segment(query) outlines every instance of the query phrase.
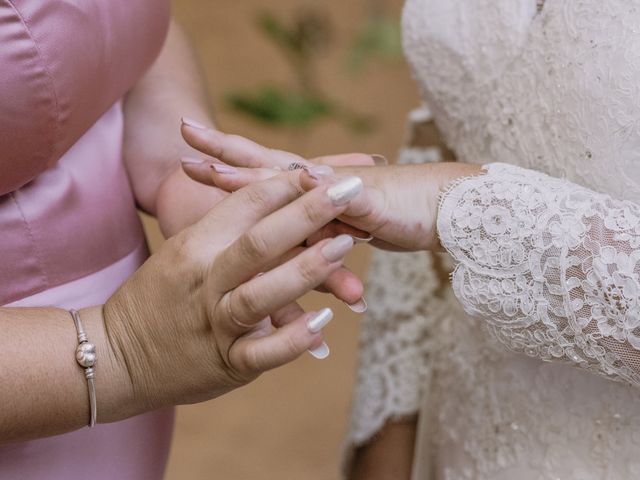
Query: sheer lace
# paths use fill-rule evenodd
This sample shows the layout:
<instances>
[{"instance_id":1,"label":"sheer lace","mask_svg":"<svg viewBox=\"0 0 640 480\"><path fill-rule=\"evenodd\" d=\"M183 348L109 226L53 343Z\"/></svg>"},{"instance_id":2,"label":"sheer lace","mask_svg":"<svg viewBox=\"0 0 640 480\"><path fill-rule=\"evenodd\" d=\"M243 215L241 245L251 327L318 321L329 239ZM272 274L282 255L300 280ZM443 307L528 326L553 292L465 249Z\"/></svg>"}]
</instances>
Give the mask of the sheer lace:
<instances>
[{"instance_id":1,"label":"sheer lace","mask_svg":"<svg viewBox=\"0 0 640 480\"><path fill-rule=\"evenodd\" d=\"M617 201L564 180L505 164L492 164L485 175L465 180L452 187L443 197L439 214L438 227L442 243L458 263L453 275L453 289L468 314L485 318L496 338L513 350L546 360L562 360L612 378L640 386L640 208L631 202Z\"/></svg>"},{"instance_id":2,"label":"sheer lace","mask_svg":"<svg viewBox=\"0 0 640 480\"><path fill-rule=\"evenodd\" d=\"M488 220L492 251L451 250L461 263L455 278L457 293L480 320L469 317L448 293L426 297L429 327L423 330L427 348L413 358L424 363L409 370L426 372L427 381L404 395L421 401L421 421L414 473L415 479L530 480L562 478L586 480L612 480L640 478L640 390L627 384L638 384L636 310L637 266L634 226L640 195L640 34L640 4L634 0L547 0L541 10L536 0L407 0L403 16L404 46L420 88L447 143L460 161L488 164L495 162L515 163L532 171L501 170L501 175L517 176L524 192L533 185L550 198L538 206L527 205L519 238L500 237L498 220L515 218L510 208L521 199L493 200L485 207L507 207L510 217L497 212L494 225ZM373 323L370 344L363 349L377 348L381 355L362 354L363 361L359 381L375 384L367 372L390 372L381 377L391 387L404 373L384 367L395 358L384 353L396 329L396 317L392 314ZM359 414L359 403L353 404L361 440L395 412L394 402L387 401L388 389L366 390L384 398L375 400L360 392L358 398L390 408L370 409L367 415ZM477 240L466 236L472 230L485 232L472 214L454 218L450 213L451 246ZM425 277L434 278L431 266L416 262L403 268L426 268L428 273L412 276L404 290L432 291ZM389 291L379 302L393 301L397 275L371 279ZM419 160L428 154L412 148L409 156ZM495 192L496 198L513 193L513 188ZM430 310L434 298L446 306ZM547 226L526 225L531 217ZM448 201L466 202L465 197L450 196ZM496 339L523 354L509 352ZM516 268L516 272L501 266L503 261ZM404 312L403 322L410 322L411 313ZM557 177L543 177L534 169ZM462 183L455 190L467 191Z\"/></svg>"},{"instance_id":3,"label":"sheer lace","mask_svg":"<svg viewBox=\"0 0 640 480\"><path fill-rule=\"evenodd\" d=\"M432 371L429 357L435 347L433 343L434 324L445 314L453 297L448 286L448 274L453 267L449 258L427 252L397 253L374 251L366 291L369 309L362 322L360 338L359 361L350 427L347 441L349 446L357 446L369 440L389 419L413 415L419 411L424 393L430 381ZM421 163L439 161L446 155L438 143L437 133L431 132L433 118L427 107L421 107L410 113L408 129L409 147L402 150L398 163Z\"/></svg>"}]
</instances>

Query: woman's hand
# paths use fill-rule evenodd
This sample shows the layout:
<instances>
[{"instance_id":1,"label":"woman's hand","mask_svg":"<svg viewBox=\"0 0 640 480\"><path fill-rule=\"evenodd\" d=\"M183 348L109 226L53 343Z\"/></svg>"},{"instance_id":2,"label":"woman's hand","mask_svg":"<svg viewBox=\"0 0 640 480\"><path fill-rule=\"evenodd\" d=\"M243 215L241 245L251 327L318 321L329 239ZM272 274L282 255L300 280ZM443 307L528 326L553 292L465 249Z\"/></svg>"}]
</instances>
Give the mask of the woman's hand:
<instances>
[{"instance_id":1,"label":"woman's hand","mask_svg":"<svg viewBox=\"0 0 640 480\"><path fill-rule=\"evenodd\" d=\"M416 165L371 167L367 166L331 167L330 165L358 164L362 165L371 164L370 156L362 154L335 155L321 158L322 165L307 161L291 153L269 149L242 137L207 129L195 128L183 125L183 136L191 146L213 157L213 163L205 168L191 168L185 165L185 172L193 179L229 191L233 191L248 184L268 178L293 167L302 167L306 172L299 177L303 189L310 189L333 181L341 176L356 175L363 180L365 187L364 191L339 218L342 222L374 236L373 245L392 250L440 250L436 226L439 198L442 191L453 182L464 177L481 173L481 167L463 163L440 163Z\"/></svg>"},{"instance_id":2,"label":"woman's hand","mask_svg":"<svg viewBox=\"0 0 640 480\"><path fill-rule=\"evenodd\" d=\"M296 299L322 283L341 266L345 255L354 244L350 236L342 236L324 240L292 257L291 251L312 233L344 212L350 202L362 189L361 181L350 179L317 188L301 196L297 171L246 187L225 198L200 221L169 240L122 286L104 306L104 323L110 344L118 361L125 366L131 381L133 405L128 411L129 415L169 405L197 402L216 397L253 380L261 373L291 361L308 349L319 358L329 353L320 330L332 318L329 310L307 314L295 303Z\"/></svg>"}]
</instances>

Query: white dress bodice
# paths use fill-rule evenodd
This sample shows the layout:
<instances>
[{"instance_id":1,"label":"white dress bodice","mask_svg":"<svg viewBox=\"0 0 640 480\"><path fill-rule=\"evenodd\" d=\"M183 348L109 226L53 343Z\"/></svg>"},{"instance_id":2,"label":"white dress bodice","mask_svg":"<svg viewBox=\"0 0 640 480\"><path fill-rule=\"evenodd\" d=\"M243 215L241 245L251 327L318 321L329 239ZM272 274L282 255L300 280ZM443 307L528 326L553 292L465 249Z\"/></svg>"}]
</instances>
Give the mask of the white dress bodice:
<instances>
[{"instance_id":1,"label":"white dress bodice","mask_svg":"<svg viewBox=\"0 0 640 480\"><path fill-rule=\"evenodd\" d=\"M429 257L376 254L370 280L370 314L363 328L361 362L351 433L352 443L363 443L390 417L408 415L420 408L420 425L414 469L415 479L541 479L610 480L640 478L640 330L640 99L640 0L547 0L542 7L537 0L407 0L403 18L405 50L425 100L447 142L460 161L484 164L499 162L528 169L493 164L485 178L463 181L444 196L439 223L441 238L458 265L453 277L454 291L438 292Z\"/></svg>"},{"instance_id":2,"label":"white dress bodice","mask_svg":"<svg viewBox=\"0 0 640 480\"><path fill-rule=\"evenodd\" d=\"M640 12L638 0L547 0L539 12L535 0L407 0L403 20L405 51L424 96L449 144L461 161L476 163L504 162L538 170L623 199L640 200Z\"/></svg>"}]
</instances>

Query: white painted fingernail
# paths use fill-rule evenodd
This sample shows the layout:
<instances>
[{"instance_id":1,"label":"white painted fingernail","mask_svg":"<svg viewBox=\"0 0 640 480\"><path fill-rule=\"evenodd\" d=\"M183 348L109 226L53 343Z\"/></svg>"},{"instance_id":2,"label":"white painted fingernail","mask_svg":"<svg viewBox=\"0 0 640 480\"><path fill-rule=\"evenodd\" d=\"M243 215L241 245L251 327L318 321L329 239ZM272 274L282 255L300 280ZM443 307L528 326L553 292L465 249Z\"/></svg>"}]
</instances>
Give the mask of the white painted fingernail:
<instances>
[{"instance_id":1,"label":"white painted fingernail","mask_svg":"<svg viewBox=\"0 0 640 480\"><path fill-rule=\"evenodd\" d=\"M330 176L335 174L334 169L327 165L315 165L307 168L307 173L314 179L318 180L320 176Z\"/></svg>"},{"instance_id":2,"label":"white painted fingernail","mask_svg":"<svg viewBox=\"0 0 640 480\"><path fill-rule=\"evenodd\" d=\"M354 312L357 313L362 313L366 312L368 307L364 297L363 297L356 302L352 304L345 303L348 307L350 309Z\"/></svg>"},{"instance_id":3,"label":"white painted fingernail","mask_svg":"<svg viewBox=\"0 0 640 480\"><path fill-rule=\"evenodd\" d=\"M195 120L188 117L182 117L181 120L183 124L194 128L202 130L206 130L207 128L206 126L199 122Z\"/></svg>"},{"instance_id":4,"label":"white painted fingernail","mask_svg":"<svg viewBox=\"0 0 640 480\"><path fill-rule=\"evenodd\" d=\"M188 157L182 157L180 160L183 165L204 165L207 161L204 159L200 159Z\"/></svg>"},{"instance_id":5,"label":"white painted fingernail","mask_svg":"<svg viewBox=\"0 0 640 480\"><path fill-rule=\"evenodd\" d=\"M374 162L374 165L379 166L387 166L389 163L386 157L382 155L376 154L372 154L370 155Z\"/></svg>"},{"instance_id":6,"label":"white painted fingernail","mask_svg":"<svg viewBox=\"0 0 640 480\"><path fill-rule=\"evenodd\" d=\"M322 255L328 262L335 262L341 259L353 248L354 242L353 237L345 233L334 238L325 245L321 250Z\"/></svg>"},{"instance_id":7,"label":"white painted fingernail","mask_svg":"<svg viewBox=\"0 0 640 480\"><path fill-rule=\"evenodd\" d=\"M364 244L368 243L372 241L374 237L370 235L367 237L360 237L354 236L352 235L355 244Z\"/></svg>"},{"instance_id":8,"label":"white painted fingernail","mask_svg":"<svg viewBox=\"0 0 640 480\"><path fill-rule=\"evenodd\" d=\"M318 333L332 320L333 316L333 311L329 308L324 308L311 318L307 320L307 327L311 333Z\"/></svg>"},{"instance_id":9,"label":"white painted fingernail","mask_svg":"<svg viewBox=\"0 0 640 480\"><path fill-rule=\"evenodd\" d=\"M314 358L322 360L323 359L327 358L330 354L330 350L328 346L324 341L320 346L315 349L311 350L309 350L309 352Z\"/></svg>"},{"instance_id":10,"label":"white painted fingernail","mask_svg":"<svg viewBox=\"0 0 640 480\"><path fill-rule=\"evenodd\" d=\"M335 206L343 205L347 203L357 196L363 190L363 181L358 177L354 176L350 176L339 181L327 190L327 194Z\"/></svg>"}]
</instances>

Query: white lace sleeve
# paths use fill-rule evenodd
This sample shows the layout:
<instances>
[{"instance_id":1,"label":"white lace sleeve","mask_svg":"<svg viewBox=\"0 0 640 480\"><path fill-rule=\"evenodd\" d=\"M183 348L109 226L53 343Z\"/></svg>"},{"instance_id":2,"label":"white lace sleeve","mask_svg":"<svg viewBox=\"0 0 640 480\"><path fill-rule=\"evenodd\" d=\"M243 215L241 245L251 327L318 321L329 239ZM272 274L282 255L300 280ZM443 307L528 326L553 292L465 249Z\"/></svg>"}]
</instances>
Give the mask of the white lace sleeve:
<instances>
[{"instance_id":1,"label":"white lace sleeve","mask_svg":"<svg viewBox=\"0 0 640 480\"><path fill-rule=\"evenodd\" d=\"M640 206L627 201L619 201L569 182L537 172L503 164L490 164L485 175L463 180L450 188L442 197L438 221L438 230L442 244L452 255L457 264L453 277L454 292L469 314L485 319L494 335L510 349L548 361L562 360L611 378L640 386Z\"/></svg>"}]
</instances>

